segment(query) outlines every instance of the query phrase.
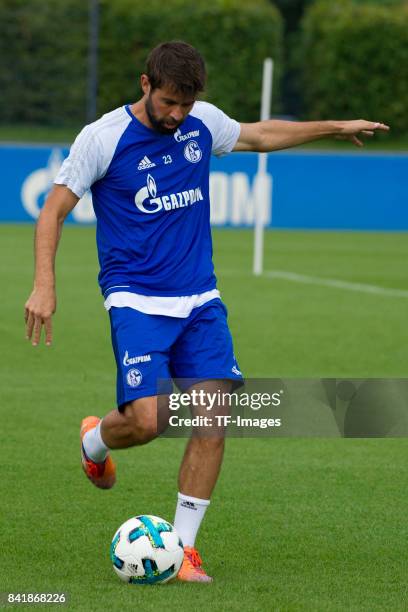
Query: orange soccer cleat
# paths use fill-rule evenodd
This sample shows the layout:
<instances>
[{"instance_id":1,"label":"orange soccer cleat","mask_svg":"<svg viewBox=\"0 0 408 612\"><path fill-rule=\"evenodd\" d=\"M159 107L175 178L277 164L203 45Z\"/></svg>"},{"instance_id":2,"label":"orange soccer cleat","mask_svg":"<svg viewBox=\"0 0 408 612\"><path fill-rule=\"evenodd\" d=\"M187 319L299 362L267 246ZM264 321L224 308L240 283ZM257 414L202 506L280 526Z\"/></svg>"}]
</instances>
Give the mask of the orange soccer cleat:
<instances>
[{"instance_id":1,"label":"orange soccer cleat","mask_svg":"<svg viewBox=\"0 0 408 612\"><path fill-rule=\"evenodd\" d=\"M208 576L202 567L202 560L197 550L194 547L184 546L184 560L177 576L178 580L189 582L198 582L209 583L213 581L212 577Z\"/></svg>"},{"instance_id":2,"label":"orange soccer cleat","mask_svg":"<svg viewBox=\"0 0 408 612\"><path fill-rule=\"evenodd\" d=\"M89 416L82 420L80 432L81 446L81 459L83 469L88 479L97 487L103 489L108 489L112 488L116 480L116 468L112 459L109 454L104 461L100 463L96 463L89 458L86 454L82 442L85 434L90 430L97 426L101 420L99 417Z\"/></svg>"}]
</instances>

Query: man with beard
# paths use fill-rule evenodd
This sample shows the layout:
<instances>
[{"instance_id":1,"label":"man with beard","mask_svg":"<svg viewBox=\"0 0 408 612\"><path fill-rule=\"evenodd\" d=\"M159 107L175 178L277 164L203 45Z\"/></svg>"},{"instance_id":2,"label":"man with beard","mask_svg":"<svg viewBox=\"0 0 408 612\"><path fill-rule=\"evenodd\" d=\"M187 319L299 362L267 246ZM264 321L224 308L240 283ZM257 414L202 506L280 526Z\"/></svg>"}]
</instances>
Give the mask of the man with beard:
<instances>
[{"instance_id":1,"label":"man with beard","mask_svg":"<svg viewBox=\"0 0 408 612\"><path fill-rule=\"evenodd\" d=\"M209 103L196 101L198 93L204 89L206 74L203 58L192 46L180 41L160 44L149 54L145 73L141 75L142 98L138 102L118 108L82 129L55 179L55 184L42 210L36 229L36 265L34 289L26 304L27 337L37 346L44 325L46 344L52 341L51 319L56 307L54 261L64 219L87 190L91 189L97 222L97 243L100 266L99 281L110 318L112 342L117 364L117 407L102 419L92 416L84 419L80 428L82 468L93 484L102 489L110 489L116 481L116 468L108 451L144 444L156 437L167 426L171 379L176 379L180 388L190 393L227 393L242 384L242 375L235 357L225 309L217 289L212 260L209 191L210 154L221 155L234 151L274 151L328 136L349 139L360 146L359 134L372 135L375 130L387 130L387 125L365 121L290 122L273 120L242 125ZM195 546L195 539L219 474L224 448L224 437L222 429L214 435L194 434L187 445L179 473L179 491L174 524L185 546L185 557L178 578L187 581L210 582ZM205 400L195 407L195 415L206 414ZM212 408L214 414L225 414L227 408L220 403ZM158 387L158 379L168 380L165 386Z\"/></svg>"}]
</instances>

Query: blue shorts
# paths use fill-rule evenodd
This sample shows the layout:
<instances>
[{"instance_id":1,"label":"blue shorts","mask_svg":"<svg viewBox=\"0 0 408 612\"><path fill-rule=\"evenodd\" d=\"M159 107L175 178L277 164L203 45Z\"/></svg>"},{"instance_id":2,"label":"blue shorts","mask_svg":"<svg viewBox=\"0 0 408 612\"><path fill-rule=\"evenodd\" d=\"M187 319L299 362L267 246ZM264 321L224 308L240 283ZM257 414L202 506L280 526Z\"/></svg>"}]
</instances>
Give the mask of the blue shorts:
<instances>
[{"instance_id":1,"label":"blue shorts","mask_svg":"<svg viewBox=\"0 0 408 612\"><path fill-rule=\"evenodd\" d=\"M221 299L217 298L193 309L188 318L179 318L160 315L149 315L128 307L113 307L109 310L110 316L112 340L117 366L117 403L119 410L127 403L138 398L172 392L171 379L175 379L182 391L184 386L176 379L190 379L192 383L198 380L227 379L234 381L234 389L243 384L243 378L234 355L232 339L227 322L227 310Z\"/></svg>"}]
</instances>

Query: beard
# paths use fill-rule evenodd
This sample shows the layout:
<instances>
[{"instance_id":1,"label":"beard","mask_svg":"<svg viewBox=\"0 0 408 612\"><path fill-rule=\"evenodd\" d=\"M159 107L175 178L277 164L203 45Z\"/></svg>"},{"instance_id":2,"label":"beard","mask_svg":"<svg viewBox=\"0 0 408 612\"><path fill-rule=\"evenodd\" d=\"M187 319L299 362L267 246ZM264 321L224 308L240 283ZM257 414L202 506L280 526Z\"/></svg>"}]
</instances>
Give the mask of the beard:
<instances>
[{"instance_id":1,"label":"beard","mask_svg":"<svg viewBox=\"0 0 408 612\"><path fill-rule=\"evenodd\" d=\"M152 126L154 130L162 134L169 135L173 135L181 125L182 121L174 123L174 127L168 127L164 124L172 119L158 119L154 113L153 107L151 99L150 94L145 103L145 107L146 113Z\"/></svg>"}]
</instances>

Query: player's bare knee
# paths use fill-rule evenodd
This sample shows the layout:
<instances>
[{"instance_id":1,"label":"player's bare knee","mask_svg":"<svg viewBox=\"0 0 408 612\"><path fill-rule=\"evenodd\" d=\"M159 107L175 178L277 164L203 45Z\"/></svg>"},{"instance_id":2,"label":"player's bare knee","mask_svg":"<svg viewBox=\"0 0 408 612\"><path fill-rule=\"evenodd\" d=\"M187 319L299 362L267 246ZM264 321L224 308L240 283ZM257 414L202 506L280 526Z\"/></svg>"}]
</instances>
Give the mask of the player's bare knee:
<instances>
[{"instance_id":1,"label":"player's bare knee","mask_svg":"<svg viewBox=\"0 0 408 612\"><path fill-rule=\"evenodd\" d=\"M145 444L157 437L161 432L160 422L158 418L157 402L155 397L139 398L131 402L126 406L125 415L128 421L130 432L135 444Z\"/></svg>"},{"instance_id":2,"label":"player's bare knee","mask_svg":"<svg viewBox=\"0 0 408 612\"><path fill-rule=\"evenodd\" d=\"M201 432L195 431L192 437L193 442L200 452L207 453L213 453L223 448L225 444L225 439L223 431L217 432L213 431L212 433L200 431Z\"/></svg>"}]
</instances>

